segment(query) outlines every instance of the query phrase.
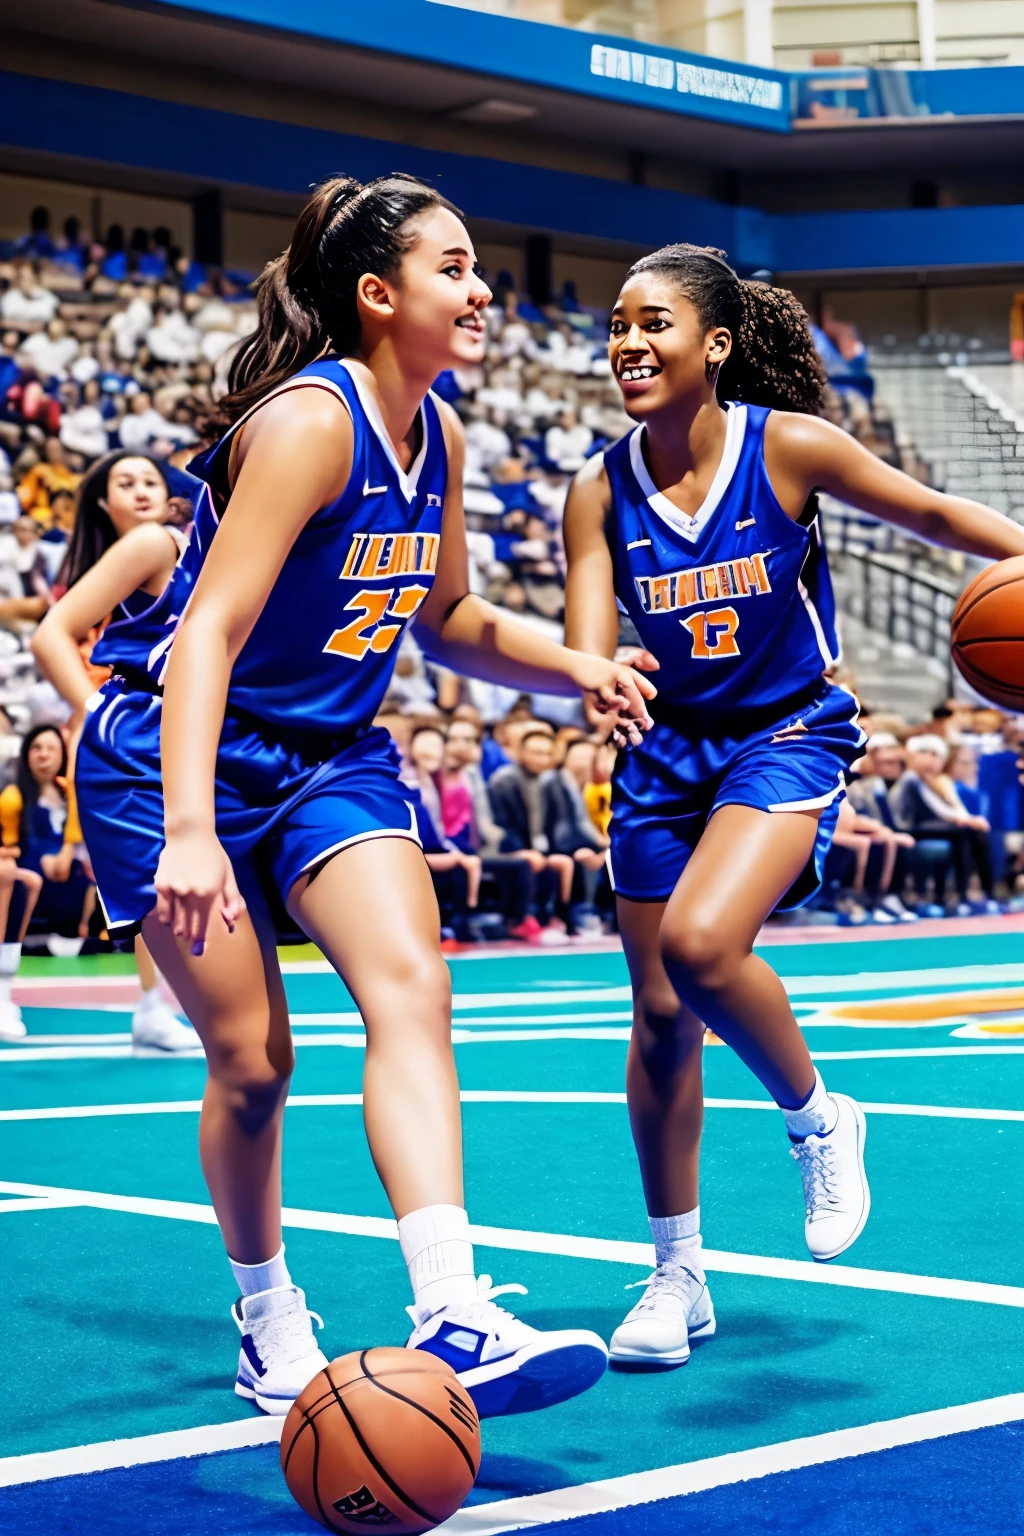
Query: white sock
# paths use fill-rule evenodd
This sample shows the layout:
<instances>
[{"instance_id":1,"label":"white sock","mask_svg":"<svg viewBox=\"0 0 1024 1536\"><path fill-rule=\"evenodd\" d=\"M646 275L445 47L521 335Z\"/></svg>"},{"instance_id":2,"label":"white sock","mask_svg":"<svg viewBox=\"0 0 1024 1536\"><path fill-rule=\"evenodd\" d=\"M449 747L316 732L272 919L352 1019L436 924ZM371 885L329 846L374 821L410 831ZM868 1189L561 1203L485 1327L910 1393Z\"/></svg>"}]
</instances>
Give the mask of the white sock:
<instances>
[{"instance_id":1,"label":"white sock","mask_svg":"<svg viewBox=\"0 0 1024 1536\"><path fill-rule=\"evenodd\" d=\"M476 1297L476 1285L474 1259L467 1212L463 1208L439 1203L410 1213L398 1221L399 1236L420 1321L424 1321L446 1305L470 1303Z\"/></svg>"},{"instance_id":2,"label":"white sock","mask_svg":"<svg viewBox=\"0 0 1024 1536\"><path fill-rule=\"evenodd\" d=\"M809 1098L799 1109L782 1109L789 1135L792 1140L801 1140L812 1134L827 1135L834 1129L838 1118L838 1107L828 1094L819 1072L815 1069L815 1083Z\"/></svg>"},{"instance_id":3,"label":"white sock","mask_svg":"<svg viewBox=\"0 0 1024 1536\"><path fill-rule=\"evenodd\" d=\"M703 1274L701 1257L702 1239L700 1233L700 1206L688 1212L668 1217L648 1217L655 1244L657 1264L673 1264Z\"/></svg>"},{"instance_id":4,"label":"white sock","mask_svg":"<svg viewBox=\"0 0 1024 1536\"><path fill-rule=\"evenodd\" d=\"M161 1003L162 999L159 983L155 983L153 987L142 991L140 1000L135 1011L138 1012L151 1008Z\"/></svg>"},{"instance_id":5,"label":"white sock","mask_svg":"<svg viewBox=\"0 0 1024 1536\"><path fill-rule=\"evenodd\" d=\"M0 947L0 1001L7 1003L11 1002L11 989L13 980L19 968L22 951L22 943L2 943Z\"/></svg>"},{"instance_id":6,"label":"white sock","mask_svg":"<svg viewBox=\"0 0 1024 1536\"><path fill-rule=\"evenodd\" d=\"M283 1244L278 1253L266 1262L253 1265L245 1265L235 1261L229 1257L229 1262L242 1297L248 1297L277 1287L286 1286L292 1283L285 1257L285 1249Z\"/></svg>"}]
</instances>

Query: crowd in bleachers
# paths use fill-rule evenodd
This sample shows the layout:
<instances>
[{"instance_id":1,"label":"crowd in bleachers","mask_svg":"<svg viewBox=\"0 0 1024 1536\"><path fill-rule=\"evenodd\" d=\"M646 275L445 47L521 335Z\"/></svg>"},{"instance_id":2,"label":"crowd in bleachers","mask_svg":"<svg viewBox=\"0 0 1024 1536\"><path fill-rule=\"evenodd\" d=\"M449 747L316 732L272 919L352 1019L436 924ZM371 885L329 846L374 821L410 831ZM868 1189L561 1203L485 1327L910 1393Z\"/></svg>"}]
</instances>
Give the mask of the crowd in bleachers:
<instances>
[{"instance_id":1,"label":"crowd in bleachers","mask_svg":"<svg viewBox=\"0 0 1024 1536\"><path fill-rule=\"evenodd\" d=\"M61 573L83 474L110 450L145 451L182 468L197 445L205 411L224 384L233 347L255 322L247 276L202 268L174 248L168 229L109 230L104 241L84 238L74 218L56 235L40 208L27 235L0 253L0 778L29 780L23 745L33 727L63 725L68 709L34 669L27 639L61 588ZM421 790L420 829L452 943L506 933L537 944L599 934L615 922L605 865L612 754L591 736L578 703L560 698L519 699L513 692L429 668L410 637L402 649L381 719L399 744L409 779ZM604 316L580 304L570 281L553 304L540 308L518 295L508 272L490 275L495 299L486 313L489 346L481 366L441 376L436 389L454 404L466 425L465 505L472 589L558 633L564 602L563 506L571 478L585 461L629 427L606 357ZM919 910L960 909L1011 894L1022 818L1016 776L991 799L1001 725L978 733L956 712L924 731L959 749L953 768L916 742L905 722L874 722L875 736L843 817L823 902L843 922L901 920ZM829 415L881 457L926 480L930 471L875 397L855 329L827 314L815 335L831 378ZM59 784L37 799L46 810L56 837L63 812ZM63 927L82 927L85 897ZM46 880L64 869L47 851Z\"/></svg>"}]
</instances>

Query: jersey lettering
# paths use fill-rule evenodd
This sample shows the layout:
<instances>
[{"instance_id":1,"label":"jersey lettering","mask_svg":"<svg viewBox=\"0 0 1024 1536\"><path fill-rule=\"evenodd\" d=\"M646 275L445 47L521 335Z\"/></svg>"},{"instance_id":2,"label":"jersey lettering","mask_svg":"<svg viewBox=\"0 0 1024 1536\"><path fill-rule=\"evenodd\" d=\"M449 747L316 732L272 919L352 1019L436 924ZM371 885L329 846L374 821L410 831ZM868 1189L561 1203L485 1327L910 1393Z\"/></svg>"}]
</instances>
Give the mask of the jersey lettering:
<instances>
[{"instance_id":1,"label":"jersey lettering","mask_svg":"<svg viewBox=\"0 0 1024 1536\"><path fill-rule=\"evenodd\" d=\"M414 574L433 575L436 568L440 538L436 533L357 533L352 535L351 542L340 573L341 578L353 577L363 580Z\"/></svg>"},{"instance_id":2,"label":"jersey lettering","mask_svg":"<svg viewBox=\"0 0 1024 1536\"><path fill-rule=\"evenodd\" d=\"M692 656L695 660L711 660L739 656L740 652L735 636L740 618L731 606L695 614L679 622L691 633L693 639Z\"/></svg>"},{"instance_id":3,"label":"jersey lettering","mask_svg":"<svg viewBox=\"0 0 1024 1536\"><path fill-rule=\"evenodd\" d=\"M758 553L701 567L653 576L636 576L634 580L641 605L646 613L668 612L687 608L708 601L770 594L772 590L766 567L766 554Z\"/></svg>"}]
</instances>

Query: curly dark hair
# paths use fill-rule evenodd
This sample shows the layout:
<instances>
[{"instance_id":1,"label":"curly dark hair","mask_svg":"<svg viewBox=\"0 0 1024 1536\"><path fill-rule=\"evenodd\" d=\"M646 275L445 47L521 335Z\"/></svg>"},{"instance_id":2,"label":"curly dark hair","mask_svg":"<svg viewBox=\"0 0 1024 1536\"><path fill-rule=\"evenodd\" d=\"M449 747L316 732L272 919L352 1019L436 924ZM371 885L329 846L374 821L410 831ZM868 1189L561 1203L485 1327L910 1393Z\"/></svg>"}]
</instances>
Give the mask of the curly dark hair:
<instances>
[{"instance_id":1,"label":"curly dark hair","mask_svg":"<svg viewBox=\"0 0 1024 1536\"><path fill-rule=\"evenodd\" d=\"M760 281L740 280L721 250L682 243L663 248L640 259L630 269L626 279L649 271L669 278L696 307L701 324L708 330L721 325L731 331L733 350L719 371L716 388L718 398L808 414L821 414L828 380L810 334L807 313L792 293Z\"/></svg>"}]
</instances>

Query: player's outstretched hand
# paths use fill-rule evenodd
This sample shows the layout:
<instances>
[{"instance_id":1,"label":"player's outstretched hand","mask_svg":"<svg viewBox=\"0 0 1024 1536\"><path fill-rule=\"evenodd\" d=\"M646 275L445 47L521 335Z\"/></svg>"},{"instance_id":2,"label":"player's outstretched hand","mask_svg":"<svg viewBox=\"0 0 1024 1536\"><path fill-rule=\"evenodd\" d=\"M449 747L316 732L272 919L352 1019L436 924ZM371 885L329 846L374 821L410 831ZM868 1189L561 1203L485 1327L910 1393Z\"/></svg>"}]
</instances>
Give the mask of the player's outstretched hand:
<instances>
[{"instance_id":1,"label":"player's outstretched hand","mask_svg":"<svg viewBox=\"0 0 1024 1536\"><path fill-rule=\"evenodd\" d=\"M656 697L657 690L652 682L631 667L621 663L579 652L574 667L574 679L584 695L585 702L601 716L613 716L616 722L613 734L620 734L627 745L637 745L642 739L642 733L650 729L653 723L647 708L648 701Z\"/></svg>"},{"instance_id":2,"label":"player's outstretched hand","mask_svg":"<svg viewBox=\"0 0 1024 1536\"><path fill-rule=\"evenodd\" d=\"M230 932L246 907L236 883L230 859L213 833L190 833L169 837L160 858L155 879L157 895L156 915L198 956L202 954L212 917L219 913Z\"/></svg>"}]
</instances>

